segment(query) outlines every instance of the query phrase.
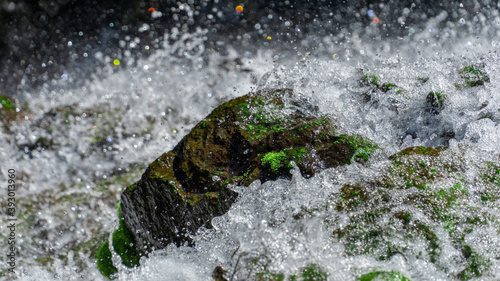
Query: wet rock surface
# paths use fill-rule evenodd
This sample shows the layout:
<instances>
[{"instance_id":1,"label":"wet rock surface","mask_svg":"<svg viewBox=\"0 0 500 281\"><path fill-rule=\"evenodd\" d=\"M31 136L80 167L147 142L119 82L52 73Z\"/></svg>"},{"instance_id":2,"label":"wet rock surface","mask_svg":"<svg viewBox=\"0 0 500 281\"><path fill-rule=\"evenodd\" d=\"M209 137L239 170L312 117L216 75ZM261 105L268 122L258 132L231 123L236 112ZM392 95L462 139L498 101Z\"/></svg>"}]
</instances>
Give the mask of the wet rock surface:
<instances>
[{"instance_id":1,"label":"wet rock surface","mask_svg":"<svg viewBox=\"0 0 500 281\"><path fill-rule=\"evenodd\" d=\"M360 136L335 135L335 128L329 119L319 114L316 108L307 101L293 95L291 90L277 90L253 93L231 100L220 106L192 129L173 150L162 155L147 168L140 181L127 188L122 195L122 213L127 228L132 230L137 247L142 250L145 246L161 248L173 242L179 245L190 242L189 236L202 226L211 227L211 218L226 213L239 195L229 187L236 185L246 186L258 179L264 181L291 177L291 160L296 163L304 177L310 177L322 169L350 163L352 159L363 163L377 147Z\"/></svg>"}]
</instances>

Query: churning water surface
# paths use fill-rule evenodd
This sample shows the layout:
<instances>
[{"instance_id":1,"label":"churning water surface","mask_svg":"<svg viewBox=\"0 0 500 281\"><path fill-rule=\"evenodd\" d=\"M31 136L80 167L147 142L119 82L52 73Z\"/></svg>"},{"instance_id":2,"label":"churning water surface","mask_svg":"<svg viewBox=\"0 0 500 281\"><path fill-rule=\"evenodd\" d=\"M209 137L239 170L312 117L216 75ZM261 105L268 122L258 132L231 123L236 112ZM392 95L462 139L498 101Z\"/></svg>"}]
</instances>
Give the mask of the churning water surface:
<instances>
[{"instance_id":1,"label":"churning water surface","mask_svg":"<svg viewBox=\"0 0 500 281\"><path fill-rule=\"evenodd\" d=\"M482 163L497 163L500 153L500 99L499 14L494 12L469 14L457 8L465 16L454 22L448 11L431 18L422 18L422 28L407 27L404 35L384 35L383 18L372 22L360 32L355 28L332 31L329 35L308 35L301 43L273 42L272 36L259 38L250 46L225 44L227 51L223 54L206 47L207 29L177 35L173 29L162 45L146 58L122 57L118 68L114 58L96 52L93 56L105 65L96 76L91 69L84 78L71 75L71 69L38 88L21 90L16 94L25 118L0 135L1 177L7 179L6 167L16 169L19 182L17 195L19 221L17 230L18 264L15 276L22 280L106 280L96 268L94 253L88 249L105 240L117 226L116 205L123 187L139 179L147 164L173 147L198 122L224 101L256 90L270 88L292 88L294 92L307 98L335 122L339 133L364 135L380 146L366 165L358 163L326 170L309 179L304 178L294 168L292 181L254 182L249 188L233 187L240 191L240 197L227 214L213 219L214 229L200 229L195 238L196 248L170 246L142 259L140 267L131 269L119 265L119 258L115 256L118 280L211 280L214 269L219 265L227 271L225 277L232 280L244 280L256 278L251 266L274 273L293 274L314 263L328 274L328 280L353 280L373 270L397 271L413 280L458 280L467 264L442 223L434 222L406 203L397 207L426 222L436 235L440 252L434 263L418 255L428 242L396 235L391 238L395 244L402 243L407 251L382 259L374 255L348 252L345 241L332 236L332 232L348 224L352 215L330 206L332 196L337 196L344 185L365 182L386 172L390 165L389 156L411 146L449 146L450 154L460 154L464 168L462 174L445 177L431 188L453 185L459 176L470 193L480 188L485 167ZM487 264L481 276L470 275L473 280L496 280L500 278L500 212L497 205L482 205L473 199L462 203L494 218L486 224L478 224L463 238ZM478 66L490 79L483 86L457 88L463 81L460 71L470 65ZM377 76L381 83L395 84L398 88L387 92L371 91L373 86L362 82L366 75ZM447 97L438 115L429 107L428 92L441 92ZM3 227L0 232L2 249L6 249L7 228ZM454 210L456 216L467 216L468 208ZM404 9L400 17L408 16L410 9ZM375 224L384 225L386 218L382 217ZM7 267L3 255L0 259L3 268ZM13 275L3 275L2 279L9 280ZM84 86L74 86L77 80Z\"/></svg>"}]
</instances>

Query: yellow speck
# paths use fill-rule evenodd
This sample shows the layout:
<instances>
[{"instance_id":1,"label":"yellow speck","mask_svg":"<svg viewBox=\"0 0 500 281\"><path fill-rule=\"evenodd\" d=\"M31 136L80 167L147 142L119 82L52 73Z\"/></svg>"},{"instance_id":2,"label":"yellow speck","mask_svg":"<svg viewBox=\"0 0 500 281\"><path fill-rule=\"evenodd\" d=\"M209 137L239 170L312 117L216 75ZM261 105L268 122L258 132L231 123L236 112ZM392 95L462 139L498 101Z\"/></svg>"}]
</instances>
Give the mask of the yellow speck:
<instances>
[{"instance_id":1,"label":"yellow speck","mask_svg":"<svg viewBox=\"0 0 500 281\"><path fill-rule=\"evenodd\" d=\"M267 40L271 40L272 39L271 36L267 36Z\"/></svg>"},{"instance_id":2,"label":"yellow speck","mask_svg":"<svg viewBox=\"0 0 500 281\"><path fill-rule=\"evenodd\" d=\"M113 64L117 66L120 65L120 61L117 59L116 58L113 62Z\"/></svg>"}]
</instances>

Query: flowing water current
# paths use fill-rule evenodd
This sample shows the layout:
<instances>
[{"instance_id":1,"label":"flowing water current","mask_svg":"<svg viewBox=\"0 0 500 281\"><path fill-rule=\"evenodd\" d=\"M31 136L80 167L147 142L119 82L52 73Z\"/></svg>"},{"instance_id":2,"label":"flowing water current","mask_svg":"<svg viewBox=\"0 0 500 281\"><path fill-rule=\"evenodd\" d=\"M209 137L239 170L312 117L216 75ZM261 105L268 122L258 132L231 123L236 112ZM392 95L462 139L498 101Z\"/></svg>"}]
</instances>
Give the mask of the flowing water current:
<instances>
[{"instance_id":1,"label":"flowing water current","mask_svg":"<svg viewBox=\"0 0 500 281\"><path fill-rule=\"evenodd\" d=\"M369 31L380 28L373 23L364 36L352 31L303 39L312 47L302 48L298 45L274 44L264 37L249 47L227 45L227 52L222 54L205 47L206 34L202 31L177 36L146 58L121 57L122 68L112 64L114 58L97 53L93 55L107 65L96 74L91 69L85 77L72 76L70 70L47 82L41 88L20 90L17 106L25 118L0 134L0 177L5 184L9 169L15 169L17 178L17 264L14 276L3 271L3 280L105 280L95 266L95 250L118 225L116 209L121 191L128 185L139 179L147 164L174 147L189 130L221 103L252 91L270 88L289 88L308 99L335 122L338 133L363 135L380 146L367 162L327 169L307 180L294 168L292 181L280 180L233 188L240 192L239 199L225 215L213 219L213 229L201 229L193 237L197 247L170 246L141 259L141 267L130 269L120 264L118 255L113 258L118 268L117 280L213 280L212 273L217 266L223 267L227 280L250 280L273 274L289 276L314 263L331 280L354 280L371 271L396 271L412 280L500 280L500 195L495 169L500 161L500 94L499 16L493 17L479 30L459 29L465 22L438 28L447 18L446 13L425 20L424 28L400 37L370 37ZM357 251L340 233L365 211L362 206L349 212L338 207L337 199L345 186L369 182L386 174L392 165L389 156L412 146L449 146L442 154L443 159L460 166L429 185L431 191L459 184L467 196L456 199L460 204L450 212L458 218L455 228L470 227L457 239L445 221L435 221L426 213L403 199L417 187L392 191L385 211L377 215L373 223L382 228L394 228L383 240L399 249L380 259L385 246L376 246L374 251ZM490 78L482 85L467 88L463 68L474 66ZM408 225L425 222L433 236L420 235L392 218L399 213L409 214ZM431 106L428 95L432 91L446 97L440 106ZM1 249L7 249L8 228L4 225L0 231ZM471 213L480 214L483 223L466 223ZM386 92L378 88L369 77L376 77L378 85L398 85ZM2 269L7 268L4 254L0 259ZM464 254L464 244L472 250ZM487 190L490 197L481 197Z\"/></svg>"}]
</instances>

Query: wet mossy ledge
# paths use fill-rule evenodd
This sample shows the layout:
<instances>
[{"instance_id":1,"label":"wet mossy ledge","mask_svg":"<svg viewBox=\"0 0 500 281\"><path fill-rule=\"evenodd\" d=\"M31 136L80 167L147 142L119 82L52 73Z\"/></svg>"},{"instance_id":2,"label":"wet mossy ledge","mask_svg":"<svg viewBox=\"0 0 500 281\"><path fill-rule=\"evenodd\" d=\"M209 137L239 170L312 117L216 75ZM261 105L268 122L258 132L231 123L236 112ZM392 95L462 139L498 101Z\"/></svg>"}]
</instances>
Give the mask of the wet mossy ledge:
<instances>
[{"instance_id":1,"label":"wet mossy ledge","mask_svg":"<svg viewBox=\"0 0 500 281\"><path fill-rule=\"evenodd\" d=\"M338 194L333 195L329 204L335 206L335 210L350 217L348 222L341 224L338 219L346 220L343 216L330 216L325 222L331 226L333 237L345 245L347 255L369 255L381 261L390 260L394 255L414 256L437 267L447 270L445 266L446 254L452 252L455 260L453 265L460 269L448 275L454 280L469 280L487 275L496 257L480 250L484 245L473 243L470 237L478 229L500 231L497 213L488 211L491 206L498 206L499 193L498 186L500 171L499 164L490 162L471 162L464 159L465 148L451 150L447 147L428 147L418 146L407 148L389 157L391 161L386 171L377 177L368 178L361 182L347 184L343 186ZM394 272L373 272L362 276L359 280L409 280ZM481 178L466 179L467 169L478 169L482 174ZM419 241L418 247L411 245L412 241Z\"/></svg>"},{"instance_id":2,"label":"wet mossy ledge","mask_svg":"<svg viewBox=\"0 0 500 281\"><path fill-rule=\"evenodd\" d=\"M296 163L303 177L310 177L323 169L356 162L365 163L378 146L362 136L337 135L333 124L330 119L320 114L317 108L305 99L293 94L292 90L281 89L253 93L231 100L218 107L195 127L170 151L165 153L149 165L139 181L125 189L121 197L119 229L113 234L113 248L122 258L123 263L130 267L138 264L138 257L154 249L161 249L171 243L178 245L192 245L191 235L202 226L210 228L212 218L226 213L239 195L230 186L247 186L257 179L263 182L280 178L291 178L292 160ZM116 271L109 259L111 255L109 244L104 244L99 251L99 268L104 275L111 276ZM134 244L135 251L127 245Z\"/></svg>"}]
</instances>

